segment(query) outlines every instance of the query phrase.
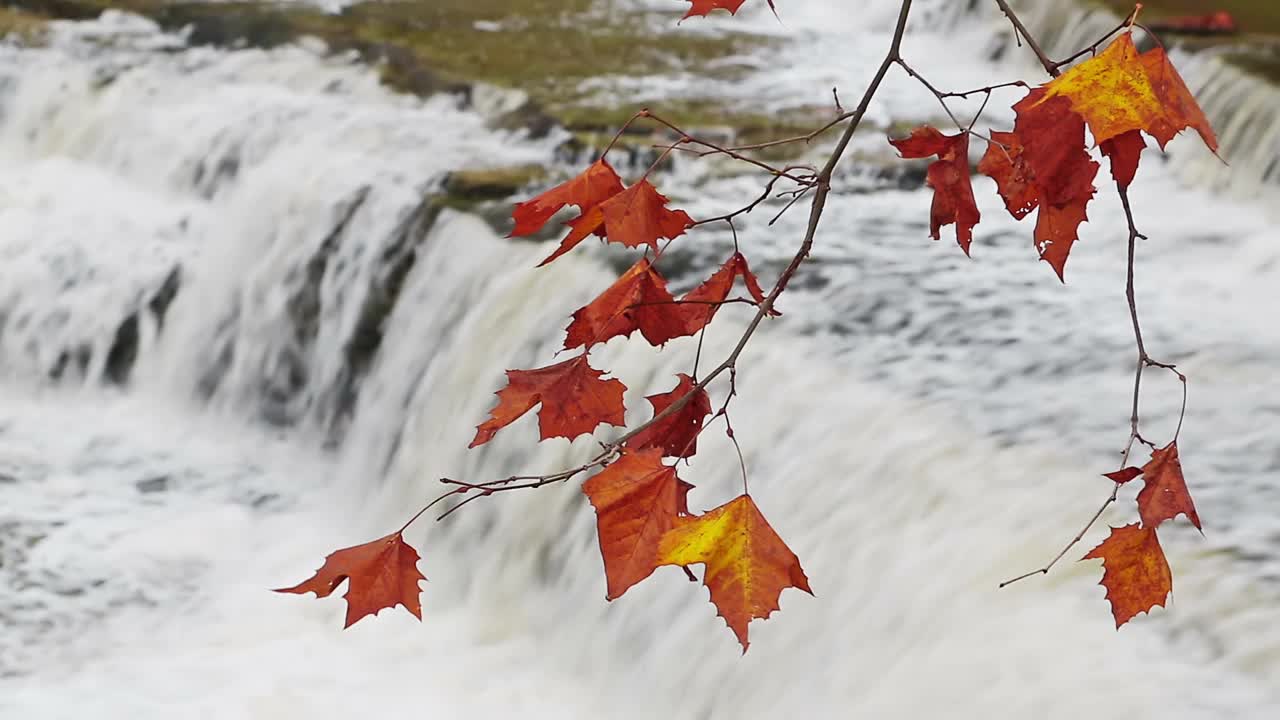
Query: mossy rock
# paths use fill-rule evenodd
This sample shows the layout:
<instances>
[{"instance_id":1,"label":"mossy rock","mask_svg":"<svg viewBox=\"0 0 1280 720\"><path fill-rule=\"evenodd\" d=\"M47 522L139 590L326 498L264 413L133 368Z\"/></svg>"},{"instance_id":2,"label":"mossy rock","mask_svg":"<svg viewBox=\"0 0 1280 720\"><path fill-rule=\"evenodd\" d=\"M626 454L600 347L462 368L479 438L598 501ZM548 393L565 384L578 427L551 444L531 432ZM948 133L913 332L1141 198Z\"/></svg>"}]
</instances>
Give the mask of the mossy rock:
<instances>
[{"instance_id":1,"label":"mossy rock","mask_svg":"<svg viewBox=\"0 0 1280 720\"><path fill-rule=\"evenodd\" d=\"M452 172L447 178L444 184L446 194L449 198L463 202L475 202L507 199L533 183L546 177L546 169L537 165L520 165L516 166L485 169L469 169Z\"/></svg>"},{"instance_id":2,"label":"mossy rock","mask_svg":"<svg viewBox=\"0 0 1280 720\"><path fill-rule=\"evenodd\" d=\"M193 43L272 47L308 34L321 38L336 50L357 49L370 59L390 58L383 76L394 87L415 91L410 67L428 70L449 82L481 82L524 89L545 105L571 102L579 95L578 84L588 78L650 74L667 70L693 69L767 42L765 38L741 34L720 36L682 32L673 25L662 29L650 13L598 5L594 0L401 0L397 2L366 1L351 5L336 14L301 5L243 1L215 3L150 0L18 0L12 5L54 17L88 20L108 9L128 10L149 17L168 29L191 26ZM719 72L703 66L700 71L710 74Z\"/></svg>"},{"instance_id":3,"label":"mossy rock","mask_svg":"<svg viewBox=\"0 0 1280 720\"><path fill-rule=\"evenodd\" d=\"M1249 74L1257 77L1272 85L1280 86L1280 47L1269 49L1259 49L1251 51L1245 50L1230 53L1223 56L1224 60Z\"/></svg>"},{"instance_id":4,"label":"mossy rock","mask_svg":"<svg viewBox=\"0 0 1280 720\"><path fill-rule=\"evenodd\" d=\"M534 135L545 135L556 122L574 132L612 134L639 108L650 102L672 120L689 129L731 127L738 142L762 142L807 131L814 125L796 116L763 113L750 108L730 109L718 98L672 100L628 96L624 104L602 103L600 91L583 91L584 80L601 81L679 71L728 80L746 70L724 59L770 46L774 39L742 33L728 34L690 33L677 27L678 6L669 13L646 12L592 0L413 0L359 2L334 15L305 5L244 1L216 3L152 0L18 0L12 4L46 16L74 19L94 18L106 9L128 10L150 18L166 29L190 28L191 43L270 48L310 35L324 40L334 52L355 50L364 60L377 66L385 84L399 91L425 96L441 92L464 92L474 82L522 90L531 98L527 106L494 122L498 127L526 128ZM653 126L636 128L645 135Z\"/></svg>"}]
</instances>

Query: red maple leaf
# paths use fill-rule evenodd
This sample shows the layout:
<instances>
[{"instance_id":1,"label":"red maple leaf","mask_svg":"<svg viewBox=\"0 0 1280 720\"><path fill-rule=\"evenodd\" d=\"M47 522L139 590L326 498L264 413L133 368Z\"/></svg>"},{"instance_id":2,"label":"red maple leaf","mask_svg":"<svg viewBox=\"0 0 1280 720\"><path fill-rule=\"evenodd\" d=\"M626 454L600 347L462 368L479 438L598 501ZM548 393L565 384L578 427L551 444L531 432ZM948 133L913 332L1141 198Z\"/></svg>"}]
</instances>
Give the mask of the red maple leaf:
<instances>
[{"instance_id":1,"label":"red maple leaf","mask_svg":"<svg viewBox=\"0 0 1280 720\"><path fill-rule=\"evenodd\" d=\"M1014 218L1020 220L1039 206L1040 191L1033 183L1027 163L1022 159L1023 147L1020 137L1014 132L993 131L990 135L992 140L977 169L996 180L998 192L1004 200L1008 210Z\"/></svg>"},{"instance_id":2,"label":"red maple leaf","mask_svg":"<svg viewBox=\"0 0 1280 720\"><path fill-rule=\"evenodd\" d=\"M274 590L278 592L301 594L313 591L319 599L329 596L344 580L348 581L348 588L344 597L348 604L344 627L349 627L364 617L377 614L381 609L402 605L417 618L421 619L420 582L426 579L417 569L419 554L404 541L400 531L367 543L338 550L327 556L323 565L312 577L293 587Z\"/></svg>"},{"instance_id":3,"label":"red maple leaf","mask_svg":"<svg viewBox=\"0 0 1280 720\"><path fill-rule=\"evenodd\" d=\"M693 456L696 452L696 439L702 428L706 417L712 410L710 400L704 388L695 390L697 382L690 376L680 372L676 386L671 392L652 395L645 398L652 404L655 417L689 393L695 393L692 398L671 415L653 424L631 438L627 447L642 448L661 447L664 456L686 458Z\"/></svg>"},{"instance_id":4,"label":"red maple leaf","mask_svg":"<svg viewBox=\"0 0 1280 720\"><path fill-rule=\"evenodd\" d=\"M978 166L978 171L993 178L1010 214L1020 220L1032 210L1040 208L1033 241L1042 259L1050 263L1060 279L1064 279L1065 263L1078 234L1079 225L1087 220L1087 206L1096 191L1093 184L1099 165L1090 158L1084 146L1085 120L1071 110L1071 103L1065 97L1055 97L1046 101L1044 88L1035 88L1014 106L1017 116L1013 132L995 132L985 154Z\"/></svg>"},{"instance_id":5,"label":"red maple leaf","mask_svg":"<svg viewBox=\"0 0 1280 720\"><path fill-rule=\"evenodd\" d=\"M1139 492L1137 500L1143 525L1154 528L1179 514L1185 514L1195 527L1201 529L1201 524L1185 482L1175 441L1165 448L1153 449L1151 460L1140 468L1131 466L1104 475L1119 484L1126 483L1140 476L1144 476L1144 488Z\"/></svg>"},{"instance_id":6,"label":"red maple leaf","mask_svg":"<svg viewBox=\"0 0 1280 720\"><path fill-rule=\"evenodd\" d=\"M1164 448L1153 449L1151 460L1143 466L1144 487L1138 494L1137 501L1143 526L1154 528L1179 514L1185 514L1197 529L1201 529L1201 523L1186 485L1175 442Z\"/></svg>"},{"instance_id":7,"label":"red maple leaf","mask_svg":"<svg viewBox=\"0 0 1280 720\"><path fill-rule=\"evenodd\" d=\"M1061 281L1065 282L1064 274L1066 261L1074 242L1078 239L1079 227L1087 218L1085 205L1086 201L1059 206L1044 204L1039 208L1034 235L1034 241L1041 258L1050 264Z\"/></svg>"},{"instance_id":8,"label":"red maple leaf","mask_svg":"<svg viewBox=\"0 0 1280 720\"><path fill-rule=\"evenodd\" d=\"M1112 480L1118 484L1124 484L1134 479L1142 474L1142 469L1130 466L1114 472L1104 474L1104 476Z\"/></svg>"},{"instance_id":9,"label":"red maple leaf","mask_svg":"<svg viewBox=\"0 0 1280 720\"><path fill-rule=\"evenodd\" d=\"M612 196L623 191L621 180L606 160L602 157L577 176L529 200L516 205L512 214L515 225L508 237L524 236L539 231L553 215L567 205L576 205L583 214Z\"/></svg>"},{"instance_id":10,"label":"red maple leaf","mask_svg":"<svg viewBox=\"0 0 1280 720\"><path fill-rule=\"evenodd\" d=\"M1112 176L1122 190L1127 188L1135 177L1142 151L1146 148L1146 142L1140 130L1131 130L1101 143L1100 148L1103 155L1109 158Z\"/></svg>"},{"instance_id":11,"label":"red maple leaf","mask_svg":"<svg viewBox=\"0 0 1280 720\"><path fill-rule=\"evenodd\" d=\"M630 247L648 246L657 252L659 239L673 239L683 234L694 222L683 210L670 210L665 206L669 202L647 179L643 179L599 204L584 211L582 215L569 221L571 231L552 254L540 264L545 265L571 250L592 233L605 237L607 241Z\"/></svg>"},{"instance_id":12,"label":"red maple leaf","mask_svg":"<svg viewBox=\"0 0 1280 720\"><path fill-rule=\"evenodd\" d=\"M589 304L574 313L572 322L568 328L564 348L587 347L620 335L628 336L638 328L650 344L659 346L674 338L689 335L683 316L677 311L673 296L667 291L665 279L660 275L647 258L641 258L611 286Z\"/></svg>"},{"instance_id":13,"label":"red maple leaf","mask_svg":"<svg viewBox=\"0 0 1280 720\"><path fill-rule=\"evenodd\" d=\"M491 418L478 426L476 436L468 447L473 448L489 441L499 430L517 419L536 405L541 404L538 415L541 440L556 437L575 438L580 435L592 433L599 424L624 425L623 383L616 379L601 380L603 372L592 368L585 353L569 360L534 370L507 370L508 386L497 392L499 402L491 411Z\"/></svg>"},{"instance_id":14,"label":"red maple leaf","mask_svg":"<svg viewBox=\"0 0 1280 720\"><path fill-rule=\"evenodd\" d=\"M765 296L757 278L751 270L745 257L739 252L735 252L716 272L698 286L692 289L681 298L680 313L685 319L687 334L691 335L697 333L711 321L724 301L728 298L737 277L742 277L749 293L757 303L764 303ZM771 309L769 313L772 317L780 315L778 311Z\"/></svg>"},{"instance_id":15,"label":"red maple leaf","mask_svg":"<svg viewBox=\"0 0 1280 720\"><path fill-rule=\"evenodd\" d=\"M746 0L687 0L693 4L682 20L690 17L699 16L705 16L717 9L722 9L726 10L731 14L735 14ZM774 4L774 0L767 0L770 7L776 13L776 8Z\"/></svg>"},{"instance_id":16,"label":"red maple leaf","mask_svg":"<svg viewBox=\"0 0 1280 720\"><path fill-rule=\"evenodd\" d=\"M677 478L675 468L662 464L662 452L656 448L626 449L620 458L584 483L583 489L596 511L599 543L606 574L608 600L617 599L632 586L648 577L657 566L658 541L672 527L683 510L687 515L687 496L690 485Z\"/></svg>"},{"instance_id":17,"label":"red maple leaf","mask_svg":"<svg viewBox=\"0 0 1280 720\"><path fill-rule=\"evenodd\" d=\"M931 235L934 240L940 239L940 228L945 225L956 223L957 242L965 253L969 254L973 228L981 219L972 190L967 156L968 134L964 132L948 136L929 126L923 126L915 129L909 137L890 141L900 152L903 158L922 158L934 155L940 158L928 166L926 183L935 190L931 212Z\"/></svg>"}]
</instances>

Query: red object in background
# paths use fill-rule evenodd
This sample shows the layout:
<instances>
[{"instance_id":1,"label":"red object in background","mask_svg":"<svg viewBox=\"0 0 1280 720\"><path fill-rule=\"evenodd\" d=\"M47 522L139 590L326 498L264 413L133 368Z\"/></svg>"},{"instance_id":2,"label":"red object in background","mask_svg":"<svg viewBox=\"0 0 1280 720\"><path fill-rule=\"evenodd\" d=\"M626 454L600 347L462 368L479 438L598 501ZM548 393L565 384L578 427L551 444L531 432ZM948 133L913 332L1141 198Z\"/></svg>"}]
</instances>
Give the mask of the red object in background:
<instances>
[{"instance_id":1,"label":"red object in background","mask_svg":"<svg viewBox=\"0 0 1280 720\"><path fill-rule=\"evenodd\" d=\"M1238 30L1236 23L1232 15L1225 11L1218 11L1210 14L1198 16L1179 16L1148 23L1148 25L1153 31L1203 35L1228 34L1235 34Z\"/></svg>"}]
</instances>

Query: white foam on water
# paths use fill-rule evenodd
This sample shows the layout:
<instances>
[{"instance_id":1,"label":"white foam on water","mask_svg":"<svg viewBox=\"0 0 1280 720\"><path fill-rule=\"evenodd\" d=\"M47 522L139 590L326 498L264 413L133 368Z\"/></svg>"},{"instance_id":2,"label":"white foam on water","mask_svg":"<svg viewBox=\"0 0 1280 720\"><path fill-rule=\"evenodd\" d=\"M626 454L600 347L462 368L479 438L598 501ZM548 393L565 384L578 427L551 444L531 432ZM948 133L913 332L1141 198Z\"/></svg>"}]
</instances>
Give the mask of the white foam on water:
<instances>
[{"instance_id":1,"label":"white foam on water","mask_svg":"<svg viewBox=\"0 0 1280 720\"><path fill-rule=\"evenodd\" d=\"M1208 197L1147 171L1133 190L1146 233L1141 300L1153 349L1171 352L1196 383L1182 447L1208 539L1175 525L1165 535L1176 577L1172 607L1113 630L1094 563L1066 563L1050 575L997 592L996 582L1045 561L1077 530L1108 489L1101 478L1126 430L1129 348L1116 206L1100 195L1062 287L1031 253L1028 228L1006 219L990 187L979 188L984 218L971 262L949 242L926 241L927 191L835 195L810 268L743 357L733 415L757 502L804 563L817 597L785 591L780 615L751 625L752 650L743 656L700 588L670 568L607 604L591 512L575 485L485 499L438 525L425 519L408 533L424 555L423 623L396 609L342 632L343 602L268 592L306 577L329 551L388 533L440 490L439 476L481 480L565 467L592 452L592 440L535 442L529 416L477 451L465 449L506 369L548 363L568 314L612 280L599 254L581 252L535 271L548 246L503 240L476 218L446 211L421 237L408 229L447 170L469 165L548 160L554 144L486 130L483 118L446 97L424 102L386 94L367 70L300 48L259 51L184 50L143 22L116 15L96 24L63 27L50 50L3 50L6 90L0 148L12 171L0 187L0 287L21 289L5 296L0 423L0 711L29 718L322 718L411 711L454 717L771 717L790 712L840 716L1272 718L1278 707L1280 638L1273 625L1276 522L1267 511L1280 454L1268 430L1280 392L1268 368L1280 342L1268 313L1279 271L1274 231L1260 207ZM592 357L628 384L629 421L645 418L643 395L666 391L691 362L691 341L675 341L660 352L615 340ZM143 307L176 262L184 285L160 325L144 329L130 387L104 390L96 379L121 318ZM733 448L713 430L687 472L699 511L733 497L741 481ZM413 256L368 367L341 362L365 310L408 243ZM803 214L791 213L772 229L752 215L738 229L756 269L770 279L791 251ZM796 26L822 23L861 39L829 47L882 47L889 3L871 3L864 21L797 3ZM695 216L712 214L743 194L741 178L684 190L680 171L670 180ZM37 388L58 352L86 344L93 350L85 381ZM706 359L724 354L747 311L726 306L707 339ZM1177 389L1153 380L1151 420L1169 430ZM911 41L937 63L967 52L928 32ZM904 87L878 110L886 121L927 105ZM731 247L726 234L707 230L695 256L713 262ZM824 94L824 76L796 80ZM1132 516L1119 508L1104 519L1118 526Z\"/></svg>"}]
</instances>

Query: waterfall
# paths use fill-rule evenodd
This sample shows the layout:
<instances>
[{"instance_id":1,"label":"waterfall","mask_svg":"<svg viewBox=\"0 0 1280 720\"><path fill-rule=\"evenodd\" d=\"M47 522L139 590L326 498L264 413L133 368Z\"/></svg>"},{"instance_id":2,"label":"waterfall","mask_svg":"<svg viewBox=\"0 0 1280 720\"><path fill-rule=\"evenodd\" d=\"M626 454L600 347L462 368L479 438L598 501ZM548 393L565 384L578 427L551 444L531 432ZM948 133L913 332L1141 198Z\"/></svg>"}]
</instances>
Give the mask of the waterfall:
<instances>
[{"instance_id":1,"label":"waterfall","mask_svg":"<svg viewBox=\"0 0 1280 720\"><path fill-rule=\"evenodd\" d=\"M0 360L6 404L22 411L0 423L0 490L42 524L10 543L0 515L1 610L0 708L16 717L200 717L345 717L354 712L430 712L447 717L767 718L801 711L817 717L1269 717L1280 704L1271 598L1253 582L1273 567L1266 508L1234 508L1241 493L1208 496L1219 544L1169 540L1177 590L1170 610L1114 631L1093 564L1064 562L1052 575L997 592L998 581L1044 562L1072 536L1107 488L1091 471L1123 416L1130 347L1105 236L1086 237L1064 289L1037 265L995 196L982 200L989 234L970 260L925 236L927 196L917 190L835 195L811 267L744 353L732 412L755 500L802 560L817 597L786 591L779 615L751 625L752 650L743 657L701 588L670 567L608 604L591 510L575 483L484 499L439 524L424 519L407 533L424 554L423 624L396 609L340 632L341 602L267 593L313 570L326 552L391 531L440 490L440 476L478 481L572 466L596 448L591 437L535 443L531 415L474 451L465 448L507 370L551 362L568 315L614 279L615 253L585 248L536 271L548 243L506 241L478 218L440 203L445 175L462 167L551 161L557 142L489 128L485 115L454 97L406 98L384 91L368 69L303 44L268 51L196 49L134 17L112 14L94 23L59 27L47 50L1 49L0 150L10 171L0 181ZM1162 347L1191 327L1204 352L1183 357L1208 405L1186 431L1217 474L1267 498L1276 408L1258 404L1277 385L1269 365L1280 339L1265 313L1239 317L1227 294L1246 295L1260 309L1277 279L1276 247L1255 207L1227 202L1219 237L1152 248L1152 343ZM628 423L647 417L643 396L667 390L692 361L693 338L655 349L615 338L591 358L627 384ZM696 485L690 504L701 512L739 493L742 480L732 444L714 428L681 476ZM777 223L747 216L738 232L759 273L775 275L805 220L795 213ZM725 356L750 311L729 306L716 318L702 362ZM674 178L672 194L700 212L742 185L732 178L691 189ZM1135 202L1191 206L1191 192L1158 181L1135 191ZM1152 217L1153 237L1206 226L1211 210ZM728 232L708 231L695 256L713 261L733 246ZM1197 273L1210 250L1234 258L1226 274ZM1155 400L1152 415L1167 422L1177 407ZM1246 576L1234 556L1262 552ZM1083 420L1106 401L1117 417ZM1095 218L1117 212L1100 198ZM1254 322L1248 344L1234 333Z\"/></svg>"},{"instance_id":2,"label":"waterfall","mask_svg":"<svg viewBox=\"0 0 1280 720\"><path fill-rule=\"evenodd\" d=\"M392 96L349 57L327 57L304 46L232 54L197 48L169 57L150 52L156 44L182 45L174 36L159 35L142 19L109 14L103 31L116 33L105 50L81 38L78 46L92 61L45 52L38 62L11 48L3 133L12 162L30 172L12 173L18 213L10 213L13 262L4 267L5 366L16 372L61 376L72 358L86 382L129 380L136 355L138 381L201 394L216 405L246 410L280 424L309 423L335 430L346 422L362 377L381 342L381 323L440 208L434 199L448 170L495 161L491 149L501 140L484 129L484 117L457 109L454 97L421 102ZM502 154L509 163L545 156L545 148L533 145ZM40 218L40 207L69 204L79 219ZM156 331L177 296L164 348L155 348ZM95 265L103 243L113 247L113 266ZM138 210L127 220L113 216L118 206ZM374 99L386 107L372 113L362 102ZM67 188L68 174L87 187Z\"/></svg>"}]
</instances>

